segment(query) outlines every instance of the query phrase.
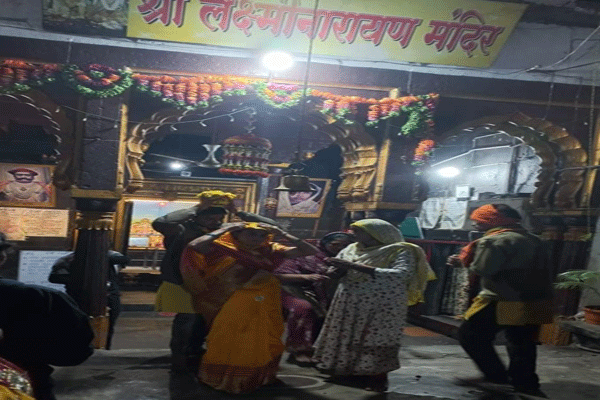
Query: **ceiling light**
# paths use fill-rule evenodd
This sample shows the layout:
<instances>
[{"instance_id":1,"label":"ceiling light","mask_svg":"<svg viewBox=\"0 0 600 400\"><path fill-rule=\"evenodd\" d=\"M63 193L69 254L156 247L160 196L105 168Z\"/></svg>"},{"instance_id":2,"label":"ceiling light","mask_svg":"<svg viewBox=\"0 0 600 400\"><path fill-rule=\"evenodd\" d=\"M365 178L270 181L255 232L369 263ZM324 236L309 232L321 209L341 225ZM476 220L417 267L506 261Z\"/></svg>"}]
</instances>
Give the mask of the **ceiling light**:
<instances>
[{"instance_id":1,"label":"ceiling light","mask_svg":"<svg viewBox=\"0 0 600 400\"><path fill-rule=\"evenodd\" d=\"M293 55L282 51L271 51L264 54L261 59L262 65L266 68L271 71L281 71L286 70L292 67L294 63Z\"/></svg>"},{"instance_id":2,"label":"ceiling light","mask_svg":"<svg viewBox=\"0 0 600 400\"><path fill-rule=\"evenodd\" d=\"M173 170L182 170L184 168L184 164L180 162L175 161L175 162L170 163L170 168Z\"/></svg>"},{"instance_id":3,"label":"ceiling light","mask_svg":"<svg viewBox=\"0 0 600 400\"><path fill-rule=\"evenodd\" d=\"M443 177L448 178L452 178L458 176L461 172L458 168L454 167L445 167L438 170L437 169L437 174Z\"/></svg>"}]
</instances>

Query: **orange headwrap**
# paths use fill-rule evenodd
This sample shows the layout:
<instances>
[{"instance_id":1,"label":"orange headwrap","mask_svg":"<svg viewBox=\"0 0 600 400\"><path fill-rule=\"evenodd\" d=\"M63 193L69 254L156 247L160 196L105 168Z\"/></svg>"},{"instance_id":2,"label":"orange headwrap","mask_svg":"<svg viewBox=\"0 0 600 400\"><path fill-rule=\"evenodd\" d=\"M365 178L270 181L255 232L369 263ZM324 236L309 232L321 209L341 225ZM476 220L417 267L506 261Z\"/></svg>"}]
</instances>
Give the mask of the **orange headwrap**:
<instances>
[{"instance_id":1,"label":"orange headwrap","mask_svg":"<svg viewBox=\"0 0 600 400\"><path fill-rule=\"evenodd\" d=\"M470 219L478 222L483 223L494 226L508 226L517 224L521 221L519 219L508 217L501 214L492 204L487 204L474 210L470 216Z\"/></svg>"},{"instance_id":2,"label":"orange headwrap","mask_svg":"<svg viewBox=\"0 0 600 400\"><path fill-rule=\"evenodd\" d=\"M514 224L518 229L520 220L520 219L508 217L502 214L491 204L487 204L474 210L469 219L496 227L496 229L492 229L486 232L484 236L489 236L508 231L512 231L515 230ZM477 240L471 242L460 251L459 258L464 266L469 267L474 257L475 248L477 244ZM500 227L507 227L504 229L497 229Z\"/></svg>"}]
</instances>

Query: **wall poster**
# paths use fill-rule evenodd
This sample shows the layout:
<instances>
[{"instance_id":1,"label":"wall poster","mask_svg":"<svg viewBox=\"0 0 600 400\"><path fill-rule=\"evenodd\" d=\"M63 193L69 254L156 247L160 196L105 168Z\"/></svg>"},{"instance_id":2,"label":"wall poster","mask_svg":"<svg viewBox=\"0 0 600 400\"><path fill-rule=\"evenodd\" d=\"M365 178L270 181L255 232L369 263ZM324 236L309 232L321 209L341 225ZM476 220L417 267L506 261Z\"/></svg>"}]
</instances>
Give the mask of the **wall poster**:
<instances>
[{"instance_id":1,"label":"wall poster","mask_svg":"<svg viewBox=\"0 0 600 400\"><path fill-rule=\"evenodd\" d=\"M276 213L276 217L307 218L320 218L322 213L331 184L331 180L327 179L322 179L310 178L310 186L315 191L307 192L295 192L279 191Z\"/></svg>"},{"instance_id":2,"label":"wall poster","mask_svg":"<svg viewBox=\"0 0 600 400\"><path fill-rule=\"evenodd\" d=\"M128 245L130 248L153 249L163 249L163 235L152 228L152 222L157 218L172 212L192 207L199 202L164 201L148 200L133 200L133 205L129 238Z\"/></svg>"},{"instance_id":3,"label":"wall poster","mask_svg":"<svg viewBox=\"0 0 600 400\"><path fill-rule=\"evenodd\" d=\"M19 258L18 281L28 284L32 284L50 288L65 292L65 285L50 283L48 280L53 265L58 259L71 253L70 251L49 251L27 250L23 250L19 252Z\"/></svg>"},{"instance_id":4,"label":"wall poster","mask_svg":"<svg viewBox=\"0 0 600 400\"><path fill-rule=\"evenodd\" d=\"M52 177L54 166L48 165L12 164L0 164L0 206L42 207L54 207L56 194L55 189L52 183Z\"/></svg>"},{"instance_id":5,"label":"wall poster","mask_svg":"<svg viewBox=\"0 0 600 400\"><path fill-rule=\"evenodd\" d=\"M8 240L20 241L24 241L29 237L68 237L69 215L69 210L57 209L36 209L26 208L0 207L0 231L7 235Z\"/></svg>"}]
</instances>

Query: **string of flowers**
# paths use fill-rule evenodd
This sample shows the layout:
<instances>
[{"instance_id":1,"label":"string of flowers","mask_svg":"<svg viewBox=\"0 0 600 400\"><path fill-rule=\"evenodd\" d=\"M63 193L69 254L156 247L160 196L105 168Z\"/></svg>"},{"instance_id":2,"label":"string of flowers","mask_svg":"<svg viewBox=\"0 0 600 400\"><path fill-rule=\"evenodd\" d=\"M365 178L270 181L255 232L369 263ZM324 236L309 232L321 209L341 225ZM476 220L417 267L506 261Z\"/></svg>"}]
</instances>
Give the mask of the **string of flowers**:
<instances>
[{"instance_id":1,"label":"string of flowers","mask_svg":"<svg viewBox=\"0 0 600 400\"><path fill-rule=\"evenodd\" d=\"M303 95L303 91L299 89L299 86L295 85L260 82L254 83L254 89L258 97L262 99L267 104L275 108L289 108L298 105Z\"/></svg>"},{"instance_id":2,"label":"string of flowers","mask_svg":"<svg viewBox=\"0 0 600 400\"><path fill-rule=\"evenodd\" d=\"M90 64L81 68L75 65L68 65L63 67L62 73L62 77L69 87L73 89L78 93L87 97L98 98L105 98L114 97L120 95L132 85L131 72L128 68L121 70L117 70L111 67L98 64Z\"/></svg>"},{"instance_id":3,"label":"string of flowers","mask_svg":"<svg viewBox=\"0 0 600 400\"><path fill-rule=\"evenodd\" d=\"M420 175L423 173L424 168L432 153L435 146L435 141L430 139L424 139L420 141L415 149L412 165L416 167L416 171L415 174Z\"/></svg>"},{"instance_id":4,"label":"string of flowers","mask_svg":"<svg viewBox=\"0 0 600 400\"><path fill-rule=\"evenodd\" d=\"M215 104L223 101L223 96L241 96L246 95L251 83L250 79L216 76L176 77L166 76L158 76L138 74L131 76L135 83L135 87L138 91L150 94L152 96L162 98L163 101L174 106L187 109L205 108L212 104Z\"/></svg>"},{"instance_id":5,"label":"string of flowers","mask_svg":"<svg viewBox=\"0 0 600 400\"><path fill-rule=\"evenodd\" d=\"M252 92L271 107L281 109L298 106L303 95L303 90L297 85L283 84L253 80L248 78L204 75L188 78L175 78L168 76L154 76L137 74L133 76L136 89L150 94L178 107L189 108L203 108L222 101L221 90L223 95L245 95ZM314 89L307 89L307 97L322 100L320 111L345 124L354 124L359 118L359 105L368 105L367 126L376 126L380 120L407 115L407 121L402 127L398 135L410 135L429 132L434 125L433 113L439 97L437 94L380 99L338 95ZM238 85L238 90L227 90L234 85Z\"/></svg>"},{"instance_id":6,"label":"string of flowers","mask_svg":"<svg viewBox=\"0 0 600 400\"><path fill-rule=\"evenodd\" d=\"M363 98L359 96L343 96L317 90L312 90L310 95L324 100L321 107L321 112L334 118L346 124L351 124L355 123L355 119L357 112L357 104L364 103L375 102L378 100Z\"/></svg>"},{"instance_id":7,"label":"string of flowers","mask_svg":"<svg viewBox=\"0 0 600 400\"><path fill-rule=\"evenodd\" d=\"M61 68L55 64L33 64L18 60L6 59L0 65L0 93L10 94L15 93L25 92L29 90L34 86L41 86L55 81L57 73Z\"/></svg>"},{"instance_id":8,"label":"string of flowers","mask_svg":"<svg viewBox=\"0 0 600 400\"><path fill-rule=\"evenodd\" d=\"M406 123L402 127L398 135L410 135L418 131L427 133L434 127L433 115L439 96L438 94L428 94L429 95L399 97L395 99L387 98L382 99L369 106L367 126L376 126L382 120L400 116L402 114L408 114L408 118Z\"/></svg>"},{"instance_id":9,"label":"string of flowers","mask_svg":"<svg viewBox=\"0 0 600 400\"><path fill-rule=\"evenodd\" d=\"M129 69L118 70L98 64L93 64L83 67L72 65L62 66L54 64L33 64L18 60L4 60L0 65L0 93L10 93L25 92L33 86L41 86L51 82L58 81L57 77L83 96L96 98L116 97L132 86L137 90L158 98L170 105L186 109L205 108L222 101L227 96L244 96L253 93L271 107L281 109L297 106L302 98L303 92L298 85L278 84L255 79L225 76L202 75L190 77L177 77L162 75L131 74ZM346 124L353 124L360 120L367 119L366 126L376 126L381 120L407 115L407 121L401 128L399 135L427 134L433 128L433 113L439 98L437 94L376 99L357 96L345 96L307 88L307 96L321 101L315 102L322 113ZM366 107L368 110L366 115L358 115Z\"/></svg>"}]
</instances>

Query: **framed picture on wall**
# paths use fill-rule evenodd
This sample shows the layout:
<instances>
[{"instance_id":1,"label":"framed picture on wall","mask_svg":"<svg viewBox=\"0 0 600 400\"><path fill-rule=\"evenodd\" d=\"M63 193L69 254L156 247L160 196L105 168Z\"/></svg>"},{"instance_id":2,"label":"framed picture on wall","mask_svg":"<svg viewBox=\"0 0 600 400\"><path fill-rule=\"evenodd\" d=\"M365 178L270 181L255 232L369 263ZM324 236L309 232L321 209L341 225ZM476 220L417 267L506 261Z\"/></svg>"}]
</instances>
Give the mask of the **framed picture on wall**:
<instances>
[{"instance_id":1,"label":"framed picture on wall","mask_svg":"<svg viewBox=\"0 0 600 400\"><path fill-rule=\"evenodd\" d=\"M128 244L129 248L140 248L163 249L163 235L152 228L152 222L157 218L178 210L187 209L199 203L197 202L186 202L147 200L133 200L133 204Z\"/></svg>"},{"instance_id":2,"label":"framed picture on wall","mask_svg":"<svg viewBox=\"0 0 600 400\"><path fill-rule=\"evenodd\" d=\"M197 194L209 190L220 190L232 193L237 196L234 202L238 210L256 212L256 191L257 185L256 181L225 179L170 179L166 180L144 179L142 188L138 189L135 193L124 196L117 206L114 240L116 251L127 251L128 248L135 251L149 251L156 252L163 249L163 235L152 229L152 220L178 210L189 208L198 204ZM151 264L156 264L156 260L150 260L157 253L153 253L147 261Z\"/></svg>"},{"instance_id":3,"label":"framed picture on wall","mask_svg":"<svg viewBox=\"0 0 600 400\"><path fill-rule=\"evenodd\" d=\"M56 198L55 188L52 183L52 178L54 166L48 165L14 164L6 164L0 163L0 206L45 207L54 207Z\"/></svg>"},{"instance_id":4,"label":"framed picture on wall","mask_svg":"<svg viewBox=\"0 0 600 400\"><path fill-rule=\"evenodd\" d=\"M322 214L325 203L331 184L331 179L324 179L310 178L310 186L315 190L311 192L289 192L283 191L279 192L276 213L276 217L301 218L320 218Z\"/></svg>"}]
</instances>

